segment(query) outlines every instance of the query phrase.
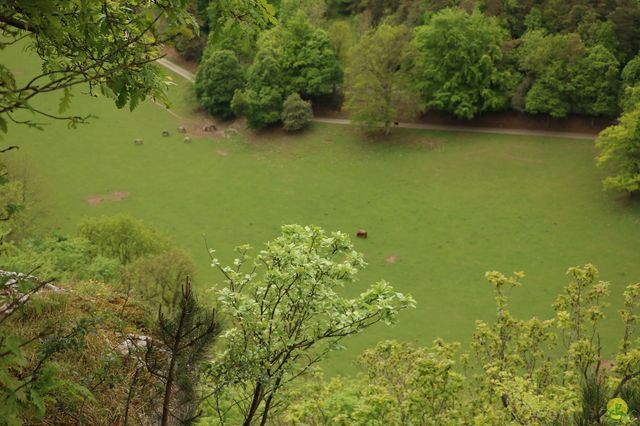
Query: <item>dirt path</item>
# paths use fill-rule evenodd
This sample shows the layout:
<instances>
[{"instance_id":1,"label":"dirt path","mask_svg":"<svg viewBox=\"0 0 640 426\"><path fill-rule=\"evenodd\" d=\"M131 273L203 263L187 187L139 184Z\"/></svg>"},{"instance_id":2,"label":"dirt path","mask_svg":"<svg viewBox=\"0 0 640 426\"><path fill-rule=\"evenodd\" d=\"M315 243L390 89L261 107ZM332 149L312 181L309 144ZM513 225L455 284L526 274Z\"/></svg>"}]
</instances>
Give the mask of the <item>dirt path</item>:
<instances>
[{"instance_id":1,"label":"dirt path","mask_svg":"<svg viewBox=\"0 0 640 426\"><path fill-rule=\"evenodd\" d=\"M192 83L195 83L195 75L187 70L175 64L164 58L156 60L159 64L181 76Z\"/></svg>"},{"instance_id":2,"label":"dirt path","mask_svg":"<svg viewBox=\"0 0 640 426\"><path fill-rule=\"evenodd\" d=\"M559 132L535 130L517 129L509 129L465 126L459 126L413 123L401 123L393 127L444 131L499 134L525 136L539 136L563 138L578 139L583 139L594 140L596 136L592 134L564 132ZM352 122L346 119L324 118L314 118L312 121L335 124L348 125Z\"/></svg>"},{"instance_id":3,"label":"dirt path","mask_svg":"<svg viewBox=\"0 0 640 426\"><path fill-rule=\"evenodd\" d=\"M561 138L579 139L594 140L597 135L584 133L547 131L539 130L515 129L509 129L485 127L460 126L414 123L406 123L402 122L394 127L455 132L482 133L511 135L522 136L537 136ZM195 82L195 75L187 70L164 58L156 61L161 65L193 83ZM350 125L351 121L347 119L333 118L325 118L317 117L311 120L317 122L344 125Z\"/></svg>"}]
</instances>

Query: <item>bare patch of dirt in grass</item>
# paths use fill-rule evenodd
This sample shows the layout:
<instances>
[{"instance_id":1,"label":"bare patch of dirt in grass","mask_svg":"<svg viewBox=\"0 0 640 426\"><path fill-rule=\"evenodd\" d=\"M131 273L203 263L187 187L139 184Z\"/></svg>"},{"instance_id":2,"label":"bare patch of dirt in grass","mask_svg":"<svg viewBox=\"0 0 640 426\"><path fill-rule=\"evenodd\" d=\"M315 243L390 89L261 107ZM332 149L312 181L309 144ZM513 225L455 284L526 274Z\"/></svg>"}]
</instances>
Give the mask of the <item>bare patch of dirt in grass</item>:
<instances>
[{"instance_id":1,"label":"bare patch of dirt in grass","mask_svg":"<svg viewBox=\"0 0 640 426\"><path fill-rule=\"evenodd\" d=\"M392 264L396 263L399 259L397 255L389 255L385 260L388 264Z\"/></svg>"},{"instance_id":2,"label":"bare patch of dirt in grass","mask_svg":"<svg viewBox=\"0 0 640 426\"><path fill-rule=\"evenodd\" d=\"M117 202L121 201L126 198L130 196L130 192L118 191L110 193L111 201Z\"/></svg>"},{"instance_id":3,"label":"bare patch of dirt in grass","mask_svg":"<svg viewBox=\"0 0 640 426\"><path fill-rule=\"evenodd\" d=\"M96 205L101 203L104 201L103 197L99 196L90 196L86 198L86 202L91 205Z\"/></svg>"},{"instance_id":4,"label":"bare patch of dirt in grass","mask_svg":"<svg viewBox=\"0 0 640 426\"><path fill-rule=\"evenodd\" d=\"M443 147L447 142L447 138L440 138L435 137L431 138L423 138L417 141L417 144L421 146L431 150Z\"/></svg>"},{"instance_id":5,"label":"bare patch of dirt in grass","mask_svg":"<svg viewBox=\"0 0 640 426\"><path fill-rule=\"evenodd\" d=\"M114 191L109 194L105 195L91 195L85 199L88 204L93 205L97 205L107 201L115 202L119 202L127 198L131 195L130 192L122 191Z\"/></svg>"}]
</instances>

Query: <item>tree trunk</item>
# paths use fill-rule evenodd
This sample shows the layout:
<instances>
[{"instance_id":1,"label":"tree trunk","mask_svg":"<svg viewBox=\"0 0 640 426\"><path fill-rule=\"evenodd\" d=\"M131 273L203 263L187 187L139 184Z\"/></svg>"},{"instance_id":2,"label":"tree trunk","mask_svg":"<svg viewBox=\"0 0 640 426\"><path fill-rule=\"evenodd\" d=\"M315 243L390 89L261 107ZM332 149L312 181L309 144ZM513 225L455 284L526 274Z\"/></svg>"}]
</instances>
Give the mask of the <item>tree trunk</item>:
<instances>
[{"instance_id":1,"label":"tree trunk","mask_svg":"<svg viewBox=\"0 0 640 426\"><path fill-rule=\"evenodd\" d=\"M140 372L140 368L136 368L135 373L130 386L129 390L126 404L125 408L123 425L128 426L128 417L130 405L133 397L135 388L138 378Z\"/></svg>"},{"instance_id":2,"label":"tree trunk","mask_svg":"<svg viewBox=\"0 0 640 426\"><path fill-rule=\"evenodd\" d=\"M271 393L267 399L265 403L265 407L261 418L260 426L265 426L267 421L268 413L272 399L273 395L273 393Z\"/></svg>"},{"instance_id":3,"label":"tree trunk","mask_svg":"<svg viewBox=\"0 0 640 426\"><path fill-rule=\"evenodd\" d=\"M268 414L270 407L274 394L279 387L281 380L282 376L280 376L276 381L275 385L272 391L267 399L265 403L265 407L263 412L262 415L260 426L265 426L267 420Z\"/></svg>"},{"instance_id":4,"label":"tree trunk","mask_svg":"<svg viewBox=\"0 0 640 426\"><path fill-rule=\"evenodd\" d=\"M174 340L169 368L167 375L167 382L165 388L161 426L167 426L169 418L170 410L171 394L175 371L175 367L182 336L181 334L186 313L186 306L181 310L180 319ZM190 291L189 287L187 287L187 291Z\"/></svg>"},{"instance_id":5,"label":"tree trunk","mask_svg":"<svg viewBox=\"0 0 640 426\"><path fill-rule=\"evenodd\" d=\"M252 420L255 415L259 406L262 394L262 386L259 382L255 388L252 402L248 413L247 414L243 423L243 426L250 426Z\"/></svg>"}]
</instances>

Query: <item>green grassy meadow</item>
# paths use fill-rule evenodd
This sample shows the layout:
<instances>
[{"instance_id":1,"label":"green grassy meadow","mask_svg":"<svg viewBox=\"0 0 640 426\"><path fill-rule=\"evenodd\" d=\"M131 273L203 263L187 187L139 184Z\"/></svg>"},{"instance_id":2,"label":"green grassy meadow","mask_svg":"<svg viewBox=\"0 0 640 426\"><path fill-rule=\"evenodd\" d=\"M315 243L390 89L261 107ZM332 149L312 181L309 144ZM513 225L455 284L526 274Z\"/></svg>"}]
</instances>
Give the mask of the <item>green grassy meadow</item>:
<instances>
[{"instance_id":1,"label":"green grassy meadow","mask_svg":"<svg viewBox=\"0 0 640 426\"><path fill-rule=\"evenodd\" d=\"M110 100L89 98L76 90L71 112L96 114L98 118L74 130L61 123L51 123L42 131L12 124L3 142L21 146L3 157L24 169L40 200L39 231L59 230L72 233L81 217L126 212L159 228L192 254L199 268L198 286L205 290L221 278L209 266L203 235L224 261L232 261L232 247L247 242L257 247L277 234L280 226L287 223L313 224L354 235L359 227L369 231L369 239L355 241L370 265L350 292L354 294L381 277L418 300L418 308L402 314L396 327L380 326L346 342L347 352L335 354L324 366L331 373L351 371L353 359L365 348L382 339L396 338L428 344L435 337L468 342L476 319L489 319L494 309L490 285L482 278L486 270L525 271L524 286L512 293L511 310L519 316L551 316L551 303L566 282L565 271L571 266L591 261L600 269L602 278L612 282L612 305L604 329L604 344L612 349L620 335L616 313L625 284L640 281L640 205L601 191L602 171L595 169L592 141L464 133L450 133L395 129L391 140L384 142L365 139L348 126L317 124L303 134L289 135L277 130L253 134L245 130L231 138L196 137L187 145L174 130L185 121L149 101L133 111L116 109ZM175 104L174 113L186 119L192 112L188 83L176 76L170 95ZM38 62L20 52L5 50L13 69L24 74ZM131 193L120 202L110 201L108 194L117 191ZM106 201L92 206L86 201L89 196L104 196ZM133 139L144 138L144 146L134 146ZM57 97L48 97L43 102L57 105ZM161 137L163 128L171 130L171 137ZM396 255L395 264L385 260Z\"/></svg>"}]
</instances>

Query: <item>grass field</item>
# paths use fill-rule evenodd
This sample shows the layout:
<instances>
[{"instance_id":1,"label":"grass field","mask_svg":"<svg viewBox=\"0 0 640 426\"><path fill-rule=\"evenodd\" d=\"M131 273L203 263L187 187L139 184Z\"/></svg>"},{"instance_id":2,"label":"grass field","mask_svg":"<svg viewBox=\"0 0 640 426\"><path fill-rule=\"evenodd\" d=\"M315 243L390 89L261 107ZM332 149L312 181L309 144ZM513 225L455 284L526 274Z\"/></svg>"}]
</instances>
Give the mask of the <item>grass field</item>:
<instances>
[{"instance_id":1,"label":"grass field","mask_svg":"<svg viewBox=\"0 0 640 426\"><path fill-rule=\"evenodd\" d=\"M490 288L482 276L486 270L526 271L525 285L513 293L512 309L518 316L551 315L551 302L568 279L563 275L568 267L590 261L599 267L603 279L612 281L611 317L605 324L604 343L611 349L620 336L615 311L625 284L640 281L640 205L601 192L602 173L593 166L594 149L590 141L400 130L387 142L368 141L346 126L316 124L306 133L291 136L275 131L252 135L245 131L233 138L193 137L192 144L185 144L174 129L184 121L149 101L133 112L115 109L110 101L76 95L72 111L99 115L92 123L71 131L62 123L51 124L42 132L13 124L5 141L22 147L5 158L24 166L42 198L41 230L73 231L80 217L127 212L160 228L191 252L199 268L198 285L204 290L221 277L209 268L203 234L222 260L230 260L233 247L246 241L257 247L277 234L279 226L286 223L314 224L352 234L361 227L369 231L369 239L355 241L369 263L353 293L381 277L418 299L418 308L402 315L398 327L379 327L347 342L348 352L335 355L324 366L332 373L350 371L354 357L380 339L393 338L429 343L435 336L467 342L477 318L489 318L494 308ZM187 83L177 78L171 93L177 116L186 117L191 113ZM4 51L16 71L27 71L36 61L11 51ZM120 202L109 201L108 194L117 191L131 193ZM86 200L89 196L104 196L106 201L91 206ZM144 146L134 146L133 139L144 138ZM171 129L170 138L160 137L163 129ZM396 255L395 264L385 260Z\"/></svg>"}]
</instances>

